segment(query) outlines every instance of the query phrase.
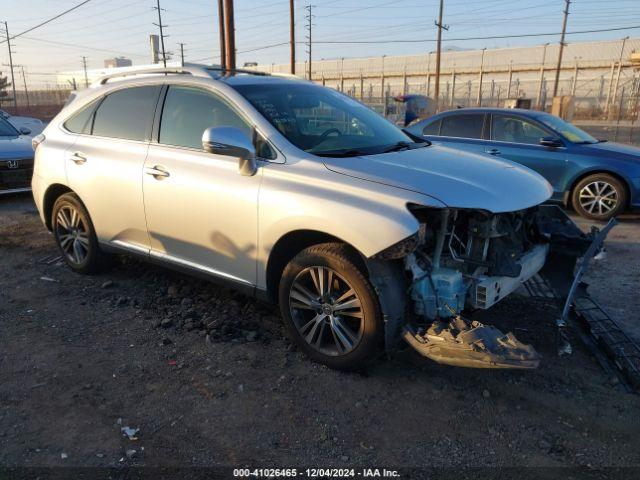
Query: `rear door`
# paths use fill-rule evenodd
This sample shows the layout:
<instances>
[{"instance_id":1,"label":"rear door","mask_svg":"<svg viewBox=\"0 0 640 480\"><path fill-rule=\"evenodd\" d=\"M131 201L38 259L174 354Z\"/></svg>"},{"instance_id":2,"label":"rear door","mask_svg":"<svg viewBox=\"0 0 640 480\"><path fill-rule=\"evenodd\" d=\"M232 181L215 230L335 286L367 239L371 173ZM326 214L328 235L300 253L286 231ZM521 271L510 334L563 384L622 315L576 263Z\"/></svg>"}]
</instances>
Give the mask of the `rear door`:
<instances>
[{"instance_id":1,"label":"rear door","mask_svg":"<svg viewBox=\"0 0 640 480\"><path fill-rule=\"evenodd\" d=\"M539 173L549 181L554 191L554 197L561 198L563 191L563 183L564 173L567 167L567 155L565 147L548 147L540 145L540 138L547 136L558 136L534 121L518 115L504 114L495 114L491 114L489 139L485 149L486 153L519 163Z\"/></svg>"},{"instance_id":2,"label":"rear door","mask_svg":"<svg viewBox=\"0 0 640 480\"><path fill-rule=\"evenodd\" d=\"M428 125L424 128L422 133L425 138L435 143L475 153L481 153L484 151L483 144L483 135L485 120L485 114L481 113L454 113L442 116L441 119Z\"/></svg>"},{"instance_id":3,"label":"rear door","mask_svg":"<svg viewBox=\"0 0 640 480\"><path fill-rule=\"evenodd\" d=\"M76 121L79 131L74 145L66 154L67 174L69 185L79 196L89 211L99 240L148 253L149 241L146 226L142 193L142 170L147 153L154 114L161 86L141 86L120 89L105 96L93 111L84 117L79 113L77 118L72 117L64 126L72 131L71 119Z\"/></svg>"}]
</instances>

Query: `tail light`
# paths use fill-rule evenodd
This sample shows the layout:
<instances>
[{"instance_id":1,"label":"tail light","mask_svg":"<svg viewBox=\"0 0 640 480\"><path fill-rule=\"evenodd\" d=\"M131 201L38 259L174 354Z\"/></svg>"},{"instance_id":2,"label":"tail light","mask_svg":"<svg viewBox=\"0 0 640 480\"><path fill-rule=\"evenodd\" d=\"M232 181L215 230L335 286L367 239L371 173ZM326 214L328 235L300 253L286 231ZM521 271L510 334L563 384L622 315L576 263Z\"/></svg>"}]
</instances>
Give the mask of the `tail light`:
<instances>
[{"instance_id":1,"label":"tail light","mask_svg":"<svg viewBox=\"0 0 640 480\"><path fill-rule=\"evenodd\" d=\"M40 144L44 141L46 137L42 134L40 134L32 138L32 147L34 151L35 151Z\"/></svg>"}]
</instances>

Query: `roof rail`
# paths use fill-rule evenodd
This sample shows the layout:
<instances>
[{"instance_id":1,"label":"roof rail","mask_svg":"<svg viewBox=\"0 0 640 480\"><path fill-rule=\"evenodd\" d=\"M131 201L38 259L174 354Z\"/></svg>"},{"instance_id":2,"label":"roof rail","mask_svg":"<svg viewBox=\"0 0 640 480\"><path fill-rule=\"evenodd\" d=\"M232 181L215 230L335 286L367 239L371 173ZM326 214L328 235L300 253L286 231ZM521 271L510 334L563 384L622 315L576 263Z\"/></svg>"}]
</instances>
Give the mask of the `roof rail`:
<instances>
[{"instance_id":1,"label":"roof rail","mask_svg":"<svg viewBox=\"0 0 640 480\"><path fill-rule=\"evenodd\" d=\"M166 74L187 74L198 77L206 77L211 78L208 68L200 65L190 64L190 65L170 67L157 67L134 69L106 75L99 78L91 84L91 87L97 87L106 84L109 80L113 79L139 75Z\"/></svg>"}]
</instances>

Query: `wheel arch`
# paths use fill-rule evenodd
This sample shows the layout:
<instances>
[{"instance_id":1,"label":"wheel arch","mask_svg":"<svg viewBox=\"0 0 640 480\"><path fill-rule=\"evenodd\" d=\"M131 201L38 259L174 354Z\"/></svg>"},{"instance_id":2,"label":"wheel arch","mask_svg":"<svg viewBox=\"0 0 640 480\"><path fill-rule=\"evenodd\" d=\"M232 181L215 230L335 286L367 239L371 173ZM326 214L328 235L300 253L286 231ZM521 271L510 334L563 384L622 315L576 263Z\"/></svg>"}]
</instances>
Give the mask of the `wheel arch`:
<instances>
[{"instance_id":1,"label":"wheel arch","mask_svg":"<svg viewBox=\"0 0 640 480\"><path fill-rule=\"evenodd\" d=\"M344 244L356 254L354 257L358 259L358 266L364 272L368 272L364 255L351 244L335 236L322 231L306 229L299 229L287 233L278 239L271 250L267 261L266 272L266 278L267 296L270 301L277 302L279 285L282 274L286 266L298 253L307 248L321 243L338 242Z\"/></svg>"},{"instance_id":2,"label":"wheel arch","mask_svg":"<svg viewBox=\"0 0 640 480\"><path fill-rule=\"evenodd\" d=\"M631 200L630 196L631 186L628 180L621 174L612 170L604 168L595 168L597 169L582 172L571 181L569 191L568 189L567 207L574 208L573 201L573 197L574 191L579 182L592 175L603 174L609 175L619 180L625 189L626 197L626 203L623 207L627 208Z\"/></svg>"},{"instance_id":3,"label":"wheel arch","mask_svg":"<svg viewBox=\"0 0 640 480\"><path fill-rule=\"evenodd\" d=\"M72 189L65 185L58 183L56 183L49 186L44 194L42 207L43 211L44 221L47 228L50 232L52 230L51 219L53 208L53 206L58 198L62 195L68 193L75 193Z\"/></svg>"}]
</instances>

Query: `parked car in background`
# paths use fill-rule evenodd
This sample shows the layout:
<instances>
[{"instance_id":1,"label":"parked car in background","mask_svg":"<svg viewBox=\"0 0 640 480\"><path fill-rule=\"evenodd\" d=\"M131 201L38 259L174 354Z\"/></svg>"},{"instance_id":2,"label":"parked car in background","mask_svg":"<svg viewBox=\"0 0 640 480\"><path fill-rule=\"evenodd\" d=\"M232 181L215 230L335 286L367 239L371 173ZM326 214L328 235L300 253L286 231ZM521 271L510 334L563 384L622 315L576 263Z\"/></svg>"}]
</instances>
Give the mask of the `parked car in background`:
<instances>
[{"instance_id":1,"label":"parked car in background","mask_svg":"<svg viewBox=\"0 0 640 480\"><path fill-rule=\"evenodd\" d=\"M0 109L0 117L6 120L10 123L23 134L34 136L42 132L45 125L41 120L33 117L17 116L12 115L5 111ZM29 129L29 132L25 131Z\"/></svg>"},{"instance_id":2,"label":"parked car in background","mask_svg":"<svg viewBox=\"0 0 640 480\"><path fill-rule=\"evenodd\" d=\"M32 177L34 152L32 147L31 138L21 134L15 127L4 119L0 117L0 195L10 193L29 191Z\"/></svg>"},{"instance_id":3,"label":"parked car in background","mask_svg":"<svg viewBox=\"0 0 640 480\"><path fill-rule=\"evenodd\" d=\"M469 152L486 154L520 163L538 172L550 182L553 188L552 200L574 208L581 216L596 220L606 220L620 213L629 207L640 208L640 148L598 140L577 127L555 116L542 112L521 109L467 108L440 113L406 128L409 132L433 142L450 146Z\"/></svg>"}]
</instances>

